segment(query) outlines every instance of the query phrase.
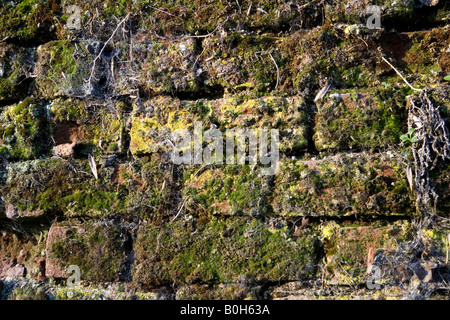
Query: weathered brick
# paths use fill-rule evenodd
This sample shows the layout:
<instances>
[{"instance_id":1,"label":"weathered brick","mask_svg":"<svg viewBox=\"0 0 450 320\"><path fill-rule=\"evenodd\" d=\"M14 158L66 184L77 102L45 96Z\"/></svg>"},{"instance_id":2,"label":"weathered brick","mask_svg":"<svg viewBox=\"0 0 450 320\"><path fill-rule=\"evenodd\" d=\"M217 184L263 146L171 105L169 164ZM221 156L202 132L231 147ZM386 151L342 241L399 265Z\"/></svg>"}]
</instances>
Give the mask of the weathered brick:
<instances>
[{"instance_id":1,"label":"weathered brick","mask_svg":"<svg viewBox=\"0 0 450 320\"><path fill-rule=\"evenodd\" d=\"M96 157L98 180L96 180L90 169L87 159L80 160L68 159L45 159L12 163L8 165L6 183L0 190L0 194L4 199L7 215L11 218L33 217L61 213L68 217L91 217L142 216L163 215L171 211L176 204L171 202L175 196L178 185L177 173L171 170L167 160L154 155L152 159L142 159L134 162L119 164L115 159Z\"/></svg>"},{"instance_id":2,"label":"weathered brick","mask_svg":"<svg viewBox=\"0 0 450 320\"><path fill-rule=\"evenodd\" d=\"M67 268L71 265L77 265L80 269L80 278L84 281L106 282L119 280L125 259L125 253L122 244L124 237L122 228L109 224L102 224L94 222L85 222L87 223L70 225L66 223L51 226L48 236L46 247L46 255L47 259L46 268L46 276L50 277L63 278L67 277Z\"/></svg>"},{"instance_id":3,"label":"weathered brick","mask_svg":"<svg viewBox=\"0 0 450 320\"><path fill-rule=\"evenodd\" d=\"M63 157L67 157L72 154L76 157L87 157L87 153L94 154L102 153L105 154L115 154L125 152L125 121L124 112L126 108L125 103L119 101L109 104L103 101L89 102L78 99L64 99L60 98L52 101L48 106L53 142L53 153Z\"/></svg>"},{"instance_id":4,"label":"weathered brick","mask_svg":"<svg viewBox=\"0 0 450 320\"><path fill-rule=\"evenodd\" d=\"M306 232L295 240L290 238L284 229L269 231L264 224L254 219L246 221L239 218L234 218L226 220L212 220L202 224L186 217L158 228L150 224L142 225L139 230L134 248L135 252L135 263L133 267L133 282L138 285L150 286L167 284L222 283L237 283L244 281L263 283L270 281L278 281L306 279L310 278L314 272L317 239L310 233Z\"/></svg>"},{"instance_id":5,"label":"weathered brick","mask_svg":"<svg viewBox=\"0 0 450 320\"><path fill-rule=\"evenodd\" d=\"M122 91L129 92L129 87L136 88L138 87L146 92L155 92L159 94L184 93L193 93L199 91L200 84L196 72L196 48L194 39L185 37L181 38L163 39L148 33L140 32L134 36L132 40L131 54L128 60L132 60L132 62L120 62L118 66L118 92Z\"/></svg>"},{"instance_id":6,"label":"weathered brick","mask_svg":"<svg viewBox=\"0 0 450 320\"><path fill-rule=\"evenodd\" d=\"M267 96L259 98L247 99L237 96L229 98L214 100L181 101L177 99L166 97L160 97L146 101L142 107L132 116L130 149L135 155L158 152L169 152L173 149L166 139L171 139L170 135L177 130L186 129L193 137L194 131L194 123L197 121L201 122L203 133L214 126L224 134L222 138L225 151L225 135L227 129L247 129L251 130L268 129L277 129L279 133L279 146L280 152L291 152L307 149L307 136L308 126L304 99L297 96L282 98L284 97Z\"/></svg>"},{"instance_id":7,"label":"weathered brick","mask_svg":"<svg viewBox=\"0 0 450 320\"><path fill-rule=\"evenodd\" d=\"M52 41L38 47L37 52L37 61L35 69L35 73L38 75L36 79L36 91L38 96L45 98L54 98L60 96L87 96L94 92L94 85L88 81L91 71L91 64L95 58L93 54L89 53L87 47L90 43L83 41L78 43L68 40L59 40L57 41Z\"/></svg>"},{"instance_id":8,"label":"weathered brick","mask_svg":"<svg viewBox=\"0 0 450 320\"><path fill-rule=\"evenodd\" d=\"M47 116L47 104L43 101L38 100L34 98L28 98L16 104L7 107L0 115L1 122L0 125L0 156L9 159L29 159L38 158L49 154L51 146L51 142L49 138L49 122Z\"/></svg>"},{"instance_id":9,"label":"weathered brick","mask_svg":"<svg viewBox=\"0 0 450 320\"><path fill-rule=\"evenodd\" d=\"M225 165L212 169L207 168L202 170L195 168L185 171L184 180L184 188L183 192L188 210L194 212L204 212L215 215L234 215L238 214L253 215L266 215L271 212L272 186L273 177L260 175L259 169L252 170L253 166L247 165Z\"/></svg>"},{"instance_id":10,"label":"weathered brick","mask_svg":"<svg viewBox=\"0 0 450 320\"><path fill-rule=\"evenodd\" d=\"M333 92L329 92L327 97L318 103L318 110L315 116L315 120L316 124L314 137L315 145L318 150L340 150L357 149L380 148L396 145L400 142L399 136L407 131L407 119L405 94L398 94L393 90L379 90L381 91L347 93Z\"/></svg>"},{"instance_id":11,"label":"weathered brick","mask_svg":"<svg viewBox=\"0 0 450 320\"><path fill-rule=\"evenodd\" d=\"M280 171L275 177L273 208L275 212L284 215L330 216L367 215L371 216L390 215L410 215L415 212L414 198L410 190L406 175L406 167L398 157L389 152L379 154L359 153L339 154L315 160L296 161L292 160L281 163Z\"/></svg>"},{"instance_id":12,"label":"weathered brick","mask_svg":"<svg viewBox=\"0 0 450 320\"><path fill-rule=\"evenodd\" d=\"M322 231L325 241L325 281L329 284L356 285L366 281L369 277L369 273L379 250L392 251L400 249L399 244L412 236L410 222L406 220L402 221L400 220L387 226L378 226L374 225L364 226L341 226L334 222L330 222L323 227Z\"/></svg>"},{"instance_id":13,"label":"weathered brick","mask_svg":"<svg viewBox=\"0 0 450 320\"><path fill-rule=\"evenodd\" d=\"M41 230L37 229L33 232L28 232L25 234L17 234L6 231L3 230L0 235L0 250L1 254L0 259L0 277L25 277L42 279L45 274L45 252L44 252L47 233L45 229Z\"/></svg>"},{"instance_id":14,"label":"weathered brick","mask_svg":"<svg viewBox=\"0 0 450 320\"><path fill-rule=\"evenodd\" d=\"M36 52L36 48L26 48L10 45L0 44L0 100L12 100L24 98L28 93L30 81L33 75L34 60L34 56Z\"/></svg>"}]
</instances>

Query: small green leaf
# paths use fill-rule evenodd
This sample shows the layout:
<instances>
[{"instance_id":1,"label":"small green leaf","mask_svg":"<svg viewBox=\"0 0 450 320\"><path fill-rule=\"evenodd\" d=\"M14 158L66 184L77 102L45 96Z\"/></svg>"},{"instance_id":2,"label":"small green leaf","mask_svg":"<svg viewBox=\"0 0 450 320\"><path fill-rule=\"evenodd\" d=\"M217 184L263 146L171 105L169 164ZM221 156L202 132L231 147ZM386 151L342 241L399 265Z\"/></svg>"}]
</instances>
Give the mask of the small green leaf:
<instances>
[{"instance_id":1,"label":"small green leaf","mask_svg":"<svg viewBox=\"0 0 450 320\"><path fill-rule=\"evenodd\" d=\"M444 80L449 81L450 81L450 74L446 76L445 75Z\"/></svg>"},{"instance_id":2,"label":"small green leaf","mask_svg":"<svg viewBox=\"0 0 450 320\"><path fill-rule=\"evenodd\" d=\"M412 136L411 135L415 132L415 129L414 128L410 128L408 131L408 135Z\"/></svg>"},{"instance_id":3,"label":"small green leaf","mask_svg":"<svg viewBox=\"0 0 450 320\"><path fill-rule=\"evenodd\" d=\"M406 141L410 139L409 138L407 135L401 135L400 138L402 141Z\"/></svg>"},{"instance_id":4,"label":"small green leaf","mask_svg":"<svg viewBox=\"0 0 450 320\"><path fill-rule=\"evenodd\" d=\"M389 88L391 85L390 84L383 81L382 84L383 85L387 88Z\"/></svg>"},{"instance_id":5,"label":"small green leaf","mask_svg":"<svg viewBox=\"0 0 450 320\"><path fill-rule=\"evenodd\" d=\"M416 137L413 137L409 140L413 143L418 141L418 138Z\"/></svg>"}]
</instances>

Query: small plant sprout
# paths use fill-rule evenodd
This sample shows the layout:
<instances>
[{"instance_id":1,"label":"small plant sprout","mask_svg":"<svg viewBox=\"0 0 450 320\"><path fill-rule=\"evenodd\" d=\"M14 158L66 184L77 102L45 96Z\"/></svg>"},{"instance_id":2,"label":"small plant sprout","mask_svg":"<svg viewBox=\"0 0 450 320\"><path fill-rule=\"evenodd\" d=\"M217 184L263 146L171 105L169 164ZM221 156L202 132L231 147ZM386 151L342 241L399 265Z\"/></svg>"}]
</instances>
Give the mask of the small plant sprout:
<instances>
[{"instance_id":1,"label":"small plant sprout","mask_svg":"<svg viewBox=\"0 0 450 320\"><path fill-rule=\"evenodd\" d=\"M412 143L419 141L417 140L419 139L415 136L413 136L415 129L414 128L410 128L407 133L400 136L400 139L404 142L408 141Z\"/></svg>"},{"instance_id":2,"label":"small plant sprout","mask_svg":"<svg viewBox=\"0 0 450 320\"><path fill-rule=\"evenodd\" d=\"M443 80L450 81L450 74L449 74L443 78L445 79Z\"/></svg>"}]
</instances>

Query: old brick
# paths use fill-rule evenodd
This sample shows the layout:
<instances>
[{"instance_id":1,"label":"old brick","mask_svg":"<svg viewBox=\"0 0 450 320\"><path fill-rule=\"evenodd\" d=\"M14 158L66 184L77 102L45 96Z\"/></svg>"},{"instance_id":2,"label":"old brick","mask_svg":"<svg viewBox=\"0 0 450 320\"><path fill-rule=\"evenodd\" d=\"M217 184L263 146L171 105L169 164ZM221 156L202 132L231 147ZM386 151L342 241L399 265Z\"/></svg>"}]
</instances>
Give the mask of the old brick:
<instances>
[{"instance_id":1,"label":"old brick","mask_svg":"<svg viewBox=\"0 0 450 320\"><path fill-rule=\"evenodd\" d=\"M46 247L46 276L60 278L64 278L68 276L67 269L70 265L75 265L80 268L82 280L99 282L104 281L116 281L119 279L122 266L125 261L125 257L121 237L122 232L120 228L112 225L103 225L93 222L87 222L80 225L53 225L49 232Z\"/></svg>"}]
</instances>

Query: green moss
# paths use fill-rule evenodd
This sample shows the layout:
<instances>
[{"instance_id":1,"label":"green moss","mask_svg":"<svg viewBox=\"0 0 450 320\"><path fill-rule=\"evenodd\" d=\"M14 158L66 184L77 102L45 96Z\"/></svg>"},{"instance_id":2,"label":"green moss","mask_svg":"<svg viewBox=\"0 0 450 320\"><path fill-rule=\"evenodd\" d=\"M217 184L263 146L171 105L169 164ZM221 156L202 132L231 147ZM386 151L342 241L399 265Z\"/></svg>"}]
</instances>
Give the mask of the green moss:
<instances>
[{"instance_id":1,"label":"green moss","mask_svg":"<svg viewBox=\"0 0 450 320\"><path fill-rule=\"evenodd\" d=\"M56 259L56 263L64 270L70 265L76 265L80 268L82 281L105 282L119 280L119 273L124 262L125 256L121 241L122 230L118 227L113 225L103 226L99 224L87 222L73 227L63 227L65 234L52 243L49 254L52 259Z\"/></svg>"},{"instance_id":2,"label":"green moss","mask_svg":"<svg viewBox=\"0 0 450 320\"><path fill-rule=\"evenodd\" d=\"M4 45L0 47L0 67L1 71L0 84L0 99L5 100L23 98L27 96L30 80L26 78L30 75L25 70L30 70L33 58L33 50L31 49L23 48L12 45Z\"/></svg>"},{"instance_id":3,"label":"green moss","mask_svg":"<svg viewBox=\"0 0 450 320\"><path fill-rule=\"evenodd\" d=\"M363 93L348 93L340 94L338 91L331 95L323 102L319 104L318 111L316 115L316 132L314 136L316 147L320 150L379 148L395 145L399 143L399 137L406 129L406 111L405 107L406 103L406 92L398 92L398 90L388 89L382 89Z\"/></svg>"},{"instance_id":4,"label":"green moss","mask_svg":"<svg viewBox=\"0 0 450 320\"><path fill-rule=\"evenodd\" d=\"M375 156L363 153L350 155L343 154L321 160L309 161L282 161L280 170L275 179L273 210L277 213L285 215L332 216L359 215L409 215L415 212L414 204L409 189L404 167L400 161L387 155ZM399 188L408 192L398 193Z\"/></svg>"},{"instance_id":5,"label":"green moss","mask_svg":"<svg viewBox=\"0 0 450 320\"><path fill-rule=\"evenodd\" d=\"M263 283L267 281L286 279L292 280L308 278L312 274L316 247L315 237L306 234L301 238L294 241L287 239L280 234L269 232L262 223L255 220L250 220L245 223L240 219L233 219L228 221L212 220L207 224L197 227L197 231L193 233L196 225L191 222L177 222L165 225L162 229L155 229L150 226L144 227L139 231L135 249L136 264L133 269L133 280L136 284L147 285L159 285L173 282L178 284L204 282L209 283L238 282L240 278L245 277L252 281Z\"/></svg>"},{"instance_id":6,"label":"green moss","mask_svg":"<svg viewBox=\"0 0 450 320\"><path fill-rule=\"evenodd\" d=\"M13 290L7 300L48 300L48 297L46 293L47 287L44 283L26 283L28 284L18 286Z\"/></svg>"},{"instance_id":7,"label":"green moss","mask_svg":"<svg viewBox=\"0 0 450 320\"><path fill-rule=\"evenodd\" d=\"M276 48L275 37L268 35L255 36L238 33L229 33L225 38L218 36L206 39L204 43L204 57L214 57L215 59L204 61L208 71L208 77L205 84L212 87L219 85L226 88L235 88L243 84L249 85L262 95L274 89L277 79L277 66L282 64L280 54L275 50L269 50L272 48ZM272 58L279 62L276 67Z\"/></svg>"},{"instance_id":8,"label":"green moss","mask_svg":"<svg viewBox=\"0 0 450 320\"><path fill-rule=\"evenodd\" d=\"M137 41L133 42L132 49L135 63L133 69L138 78L138 85L140 89L147 93L172 94L176 92L188 94L191 94L199 91L200 85L194 69L193 63L196 59L196 42L191 38L181 38L170 41L164 41L148 32L142 32ZM129 81L124 81L123 84L118 86L117 92L129 93ZM126 50L130 50L128 46ZM130 75L125 74L126 77Z\"/></svg>"},{"instance_id":9,"label":"green moss","mask_svg":"<svg viewBox=\"0 0 450 320\"><path fill-rule=\"evenodd\" d=\"M0 237L0 249L2 253L2 258L5 262L10 261L12 265L13 262L24 266L27 270L28 277L31 278L43 276L41 267L39 264L45 252L45 248L48 231L47 226L41 225L43 226L34 226L27 231L27 235L13 232L2 231L3 233Z\"/></svg>"},{"instance_id":10,"label":"green moss","mask_svg":"<svg viewBox=\"0 0 450 320\"><path fill-rule=\"evenodd\" d=\"M6 37L15 38L24 41L42 41L48 40L55 36L55 32L56 30L53 19L56 9L56 1L26 0L20 2L16 1L3 2L0 6L0 14L1 18L0 29L0 34L2 38Z\"/></svg>"},{"instance_id":11,"label":"green moss","mask_svg":"<svg viewBox=\"0 0 450 320\"><path fill-rule=\"evenodd\" d=\"M109 19L115 17L121 17L125 16L127 12L131 9L131 6L133 1L129 0L120 0L116 1L103 1L104 10L102 12L102 19Z\"/></svg>"},{"instance_id":12,"label":"green moss","mask_svg":"<svg viewBox=\"0 0 450 320\"><path fill-rule=\"evenodd\" d=\"M167 152L172 151L166 140L170 138L170 134L179 129L186 129L193 135L195 121L201 122L203 133L214 126L223 133L222 138L225 144L226 130L247 129L259 134L259 129L279 129L279 152L290 152L304 150L307 146L307 133L308 129L305 102L302 98L294 97L265 96L255 99L243 94L216 100L182 101L167 97L159 97L145 101L146 108L141 108L142 112L137 112L132 118L130 134L130 148L133 154L140 155L158 152Z\"/></svg>"},{"instance_id":13,"label":"green moss","mask_svg":"<svg viewBox=\"0 0 450 320\"><path fill-rule=\"evenodd\" d=\"M6 158L17 159L23 159L38 158L48 154L50 149L50 143L48 135L49 126L46 107L45 103L34 98L28 98L15 105L9 107L1 114L2 122L0 126L0 138L2 146L2 153Z\"/></svg>"},{"instance_id":14,"label":"green moss","mask_svg":"<svg viewBox=\"0 0 450 320\"><path fill-rule=\"evenodd\" d=\"M95 179L92 173L87 160L69 160L51 159L21 162L16 164L12 164L8 169L7 181L1 190L6 203L12 205L20 216L29 216L47 214L62 213L67 216L80 217L144 217L164 215L173 211L176 205L173 201L179 189L179 179L177 170L172 171L160 156L156 155L149 159L144 159L112 167L100 165L100 157L96 158L99 180ZM128 179L124 179L124 174Z\"/></svg>"},{"instance_id":15,"label":"green moss","mask_svg":"<svg viewBox=\"0 0 450 320\"><path fill-rule=\"evenodd\" d=\"M89 216L94 216L109 215L115 211L119 212L123 210L123 202L120 201L116 192L107 192L99 190L81 190L76 192L61 199L61 206L66 209L66 214L69 216L73 214L78 215L82 212Z\"/></svg>"},{"instance_id":16,"label":"green moss","mask_svg":"<svg viewBox=\"0 0 450 320\"><path fill-rule=\"evenodd\" d=\"M89 78L93 57L86 49L88 43L78 43L68 40L58 40L49 42L39 47L37 51L38 58L37 69L40 73L40 77L36 79L36 87L39 95L48 98L53 98L63 95L70 96L85 95L88 85L85 80ZM83 55L83 59L79 58Z\"/></svg>"},{"instance_id":17,"label":"green moss","mask_svg":"<svg viewBox=\"0 0 450 320\"><path fill-rule=\"evenodd\" d=\"M450 241L448 234L444 231L439 231L435 229L422 229L422 240L424 243L426 249L425 256L431 256L440 260L443 262L446 258L448 253L448 245L449 247L448 241Z\"/></svg>"},{"instance_id":18,"label":"green moss","mask_svg":"<svg viewBox=\"0 0 450 320\"><path fill-rule=\"evenodd\" d=\"M94 112L86 101L75 99L68 99L60 98L52 101L49 107L49 113L51 121L51 131L57 144L76 142L78 143L75 148L76 156L87 157L87 154L118 153L123 153L125 129L124 130L125 123L123 107L120 102L113 107L106 105L99 105ZM60 136L61 134L66 137L63 142Z\"/></svg>"},{"instance_id":19,"label":"green moss","mask_svg":"<svg viewBox=\"0 0 450 320\"><path fill-rule=\"evenodd\" d=\"M184 179L184 186L183 195L189 199L186 205L188 209L194 212L205 212L213 214L238 215L240 214L263 215L270 213L270 181L270 177L258 176L258 170L252 171L252 166L246 165L225 165L221 168L213 169L207 169L200 173L197 173L198 169L194 168L185 172Z\"/></svg>"}]
</instances>

